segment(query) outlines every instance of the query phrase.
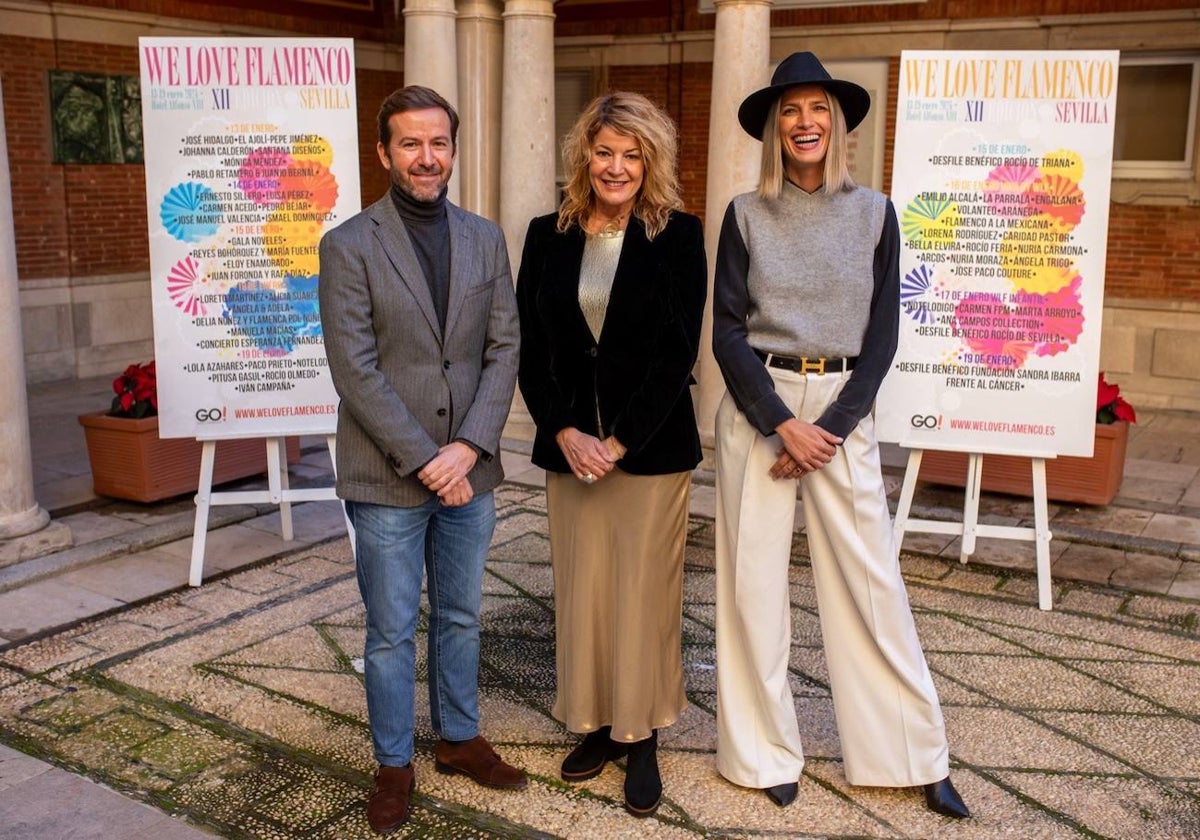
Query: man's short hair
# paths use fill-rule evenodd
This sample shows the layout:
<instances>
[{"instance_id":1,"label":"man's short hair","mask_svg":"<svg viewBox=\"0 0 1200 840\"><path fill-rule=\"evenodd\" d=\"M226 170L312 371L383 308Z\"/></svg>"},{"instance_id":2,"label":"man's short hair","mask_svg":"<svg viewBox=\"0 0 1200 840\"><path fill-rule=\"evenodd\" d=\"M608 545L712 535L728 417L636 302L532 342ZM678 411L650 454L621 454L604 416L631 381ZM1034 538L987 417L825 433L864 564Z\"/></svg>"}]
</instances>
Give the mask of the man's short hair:
<instances>
[{"instance_id":1,"label":"man's short hair","mask_svg":"<svg viewBox=\"0 0 1200 840\"><path fill-rule=\"evenodd\" d=\"M378 114L379 141L386 147L390 142L390 118L395 114L432 108L442 108L447 114L450 121L452 143L455 147L459 122L458 114L448 101L435 91L427 87L416 85L411 85L396 90L383 101Z\"/></svg>"}]
</instances>

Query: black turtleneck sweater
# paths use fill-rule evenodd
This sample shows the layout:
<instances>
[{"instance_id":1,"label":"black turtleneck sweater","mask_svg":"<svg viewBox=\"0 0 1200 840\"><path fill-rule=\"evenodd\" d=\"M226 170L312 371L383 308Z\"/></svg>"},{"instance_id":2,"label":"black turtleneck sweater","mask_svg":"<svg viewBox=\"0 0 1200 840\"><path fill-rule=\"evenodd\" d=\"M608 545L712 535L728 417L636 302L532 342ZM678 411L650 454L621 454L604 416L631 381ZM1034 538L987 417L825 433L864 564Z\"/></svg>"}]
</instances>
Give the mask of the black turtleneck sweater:
<instances>
[{"instance_id":1,"label":"black turtleneck sweater","mask_svg":"<svg viewBox=\"0 0 1200 840\"><path fill-rule=\"evenodd\" d=\"M419 202L393 184L390 193L394 204L406 228L429 287L440 327L445 332L450 278L450 240L445 189L433 202Z\"/></svg>"}]
</instances>

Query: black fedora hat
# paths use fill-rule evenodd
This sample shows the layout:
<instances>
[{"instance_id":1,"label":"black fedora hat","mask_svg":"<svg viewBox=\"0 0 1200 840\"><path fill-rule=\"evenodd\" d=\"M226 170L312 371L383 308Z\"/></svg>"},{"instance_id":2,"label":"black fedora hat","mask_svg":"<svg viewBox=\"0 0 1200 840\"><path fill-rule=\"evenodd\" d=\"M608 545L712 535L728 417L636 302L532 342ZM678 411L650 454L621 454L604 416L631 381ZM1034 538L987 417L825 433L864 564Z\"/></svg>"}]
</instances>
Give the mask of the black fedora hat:
<instances>
[{"instance_id":1,"label":"black fedora hat","mask_svg":"<svg viewBox=\"0 0 1200 840\"><path fill-rule=\"evenodd\" d=\"M739 107L738 118L743 129L754 138L761 140L767 115L771 106L784 90L799 85L816 85L825 89L836 97L845 117L847 131L851 131L859 125L868 112L870 105L870 96L866 90L853 82L833 79L815 55L810 52L798 52L790 55L779 64L772 77L770 85L747 96Z\"/></svg>"}]
</instances>

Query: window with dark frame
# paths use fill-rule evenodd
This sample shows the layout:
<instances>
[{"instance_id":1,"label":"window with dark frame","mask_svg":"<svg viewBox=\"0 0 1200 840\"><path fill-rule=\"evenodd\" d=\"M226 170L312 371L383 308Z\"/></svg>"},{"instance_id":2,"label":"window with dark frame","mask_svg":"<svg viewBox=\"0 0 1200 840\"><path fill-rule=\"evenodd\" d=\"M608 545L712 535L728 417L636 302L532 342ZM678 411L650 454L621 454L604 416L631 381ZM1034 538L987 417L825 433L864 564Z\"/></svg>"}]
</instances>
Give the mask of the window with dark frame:
<instances>
[{"instance_id":1,"label":"window with dark frame","mask_svg":"<svg viewBox=\"0 0 1200 840\"><path fill-rule=\"evenodd\" d=\"M1196 178L1194 155L1200 86L1200 55L1179 56L1141 56L1122 59L1119 75L1114 133L1114 178L1143 179L1192 179Z\"/></svg>"}]
</instances>

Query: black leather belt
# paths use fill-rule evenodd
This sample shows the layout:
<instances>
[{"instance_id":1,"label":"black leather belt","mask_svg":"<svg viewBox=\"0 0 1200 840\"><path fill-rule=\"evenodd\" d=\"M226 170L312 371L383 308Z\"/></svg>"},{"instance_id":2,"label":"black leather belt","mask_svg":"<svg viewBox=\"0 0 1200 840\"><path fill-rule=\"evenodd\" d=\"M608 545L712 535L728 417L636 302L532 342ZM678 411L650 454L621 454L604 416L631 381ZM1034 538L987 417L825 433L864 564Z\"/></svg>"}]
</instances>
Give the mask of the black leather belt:
<instances>
[{"instance_id":1,"label":"black leather belt","mask_svg":"<svg viewBox=\"0 0 1200 840\"><path fill-rule=\"evenodd\" d=\"M768 367L784 369L800 373L811 373L819 375L853 370L857 361L857 357L840 357L836 358L818 357L792 357L768 353L755 349L755 353L762 362Z\"/></svg>"}]
</instances>

